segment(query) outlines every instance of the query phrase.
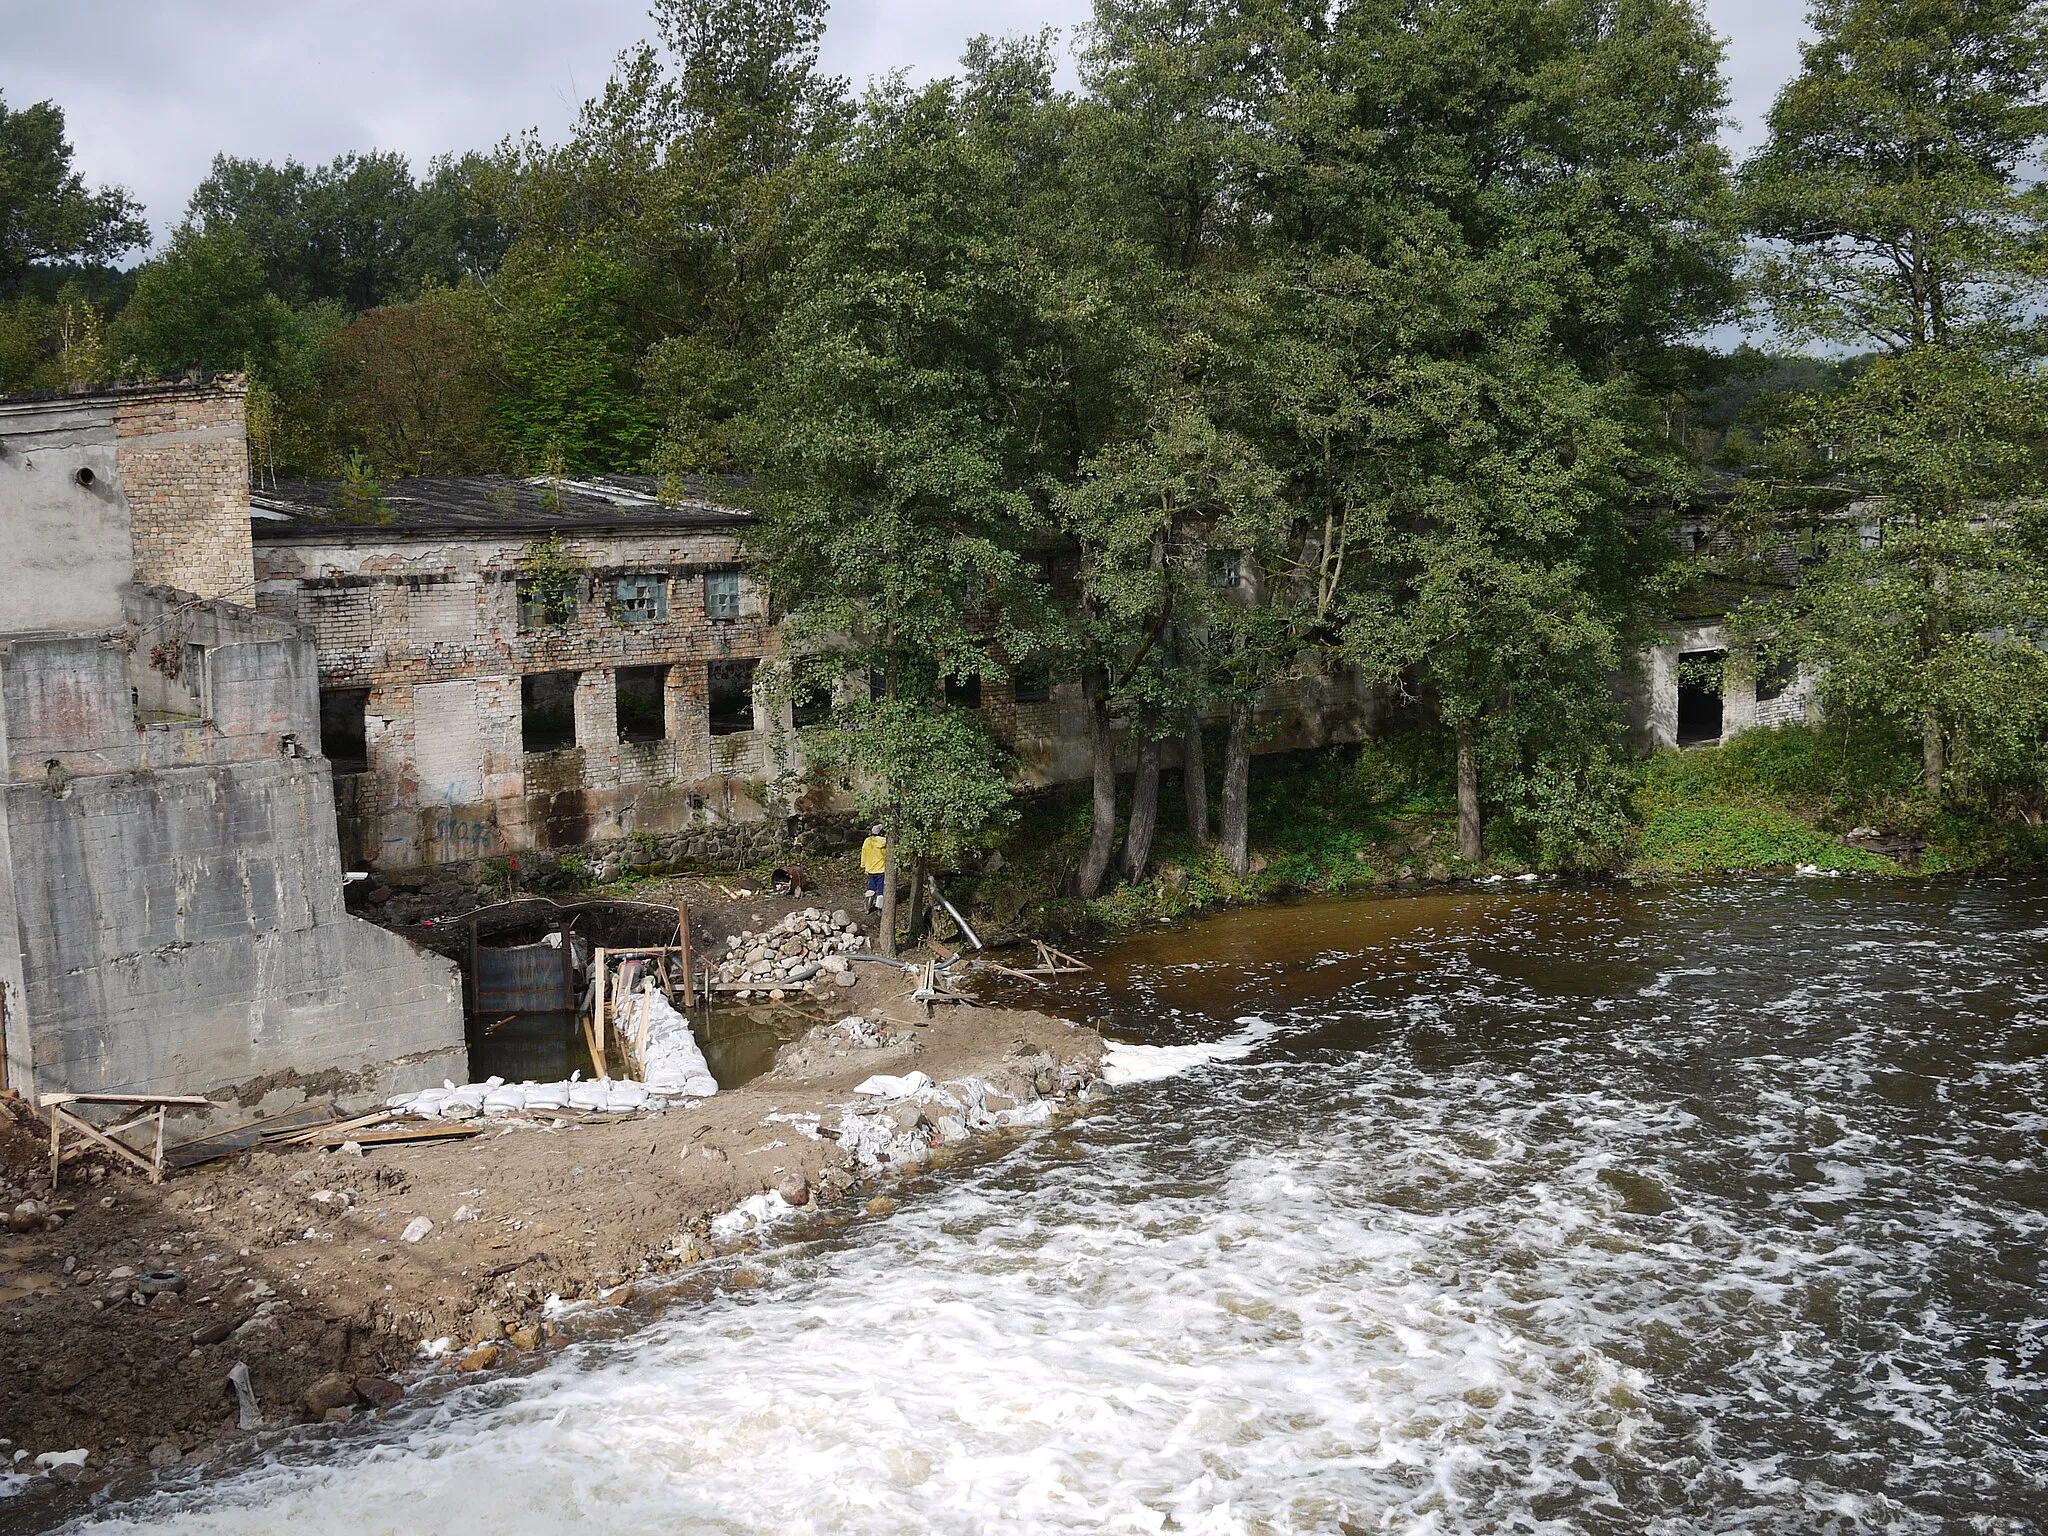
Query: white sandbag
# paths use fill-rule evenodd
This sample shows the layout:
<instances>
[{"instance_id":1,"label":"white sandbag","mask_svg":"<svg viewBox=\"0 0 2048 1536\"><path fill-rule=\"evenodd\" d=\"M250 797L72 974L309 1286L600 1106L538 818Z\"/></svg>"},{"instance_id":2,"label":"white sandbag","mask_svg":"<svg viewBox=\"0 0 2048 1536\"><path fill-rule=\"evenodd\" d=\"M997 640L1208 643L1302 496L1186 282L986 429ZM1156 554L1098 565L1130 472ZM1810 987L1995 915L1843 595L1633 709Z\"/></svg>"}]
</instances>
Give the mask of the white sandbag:
<instances>
[{"instance_id":1,"label":"white sandbag","mask_svg":"<svg viewBox=\"0 0 2048 1536\"><path fill-rule=\"evenodd\" d=\"M644 1019L646 1034L643 1068L645 1092L660 1096L710 1097L717 1093L717 1084L685 1018L673 1008L665 995L658 992L629 995L620 999L613 1018L622 1037L636 1039Z\"/></svg>"},{"instance_id":2,"label":"white sandbag","mask_svg":"<svg viewBox=\"0 0 2048 1536\"><path fill-rule=\"evenodd\" d=\"M934 1085L929 1076L920 1070L902 1076L874 1075L859 1084L852 1091L857 1095L891 1099L901 1099L915 1097Z\"/></svg>"}]
</instances>

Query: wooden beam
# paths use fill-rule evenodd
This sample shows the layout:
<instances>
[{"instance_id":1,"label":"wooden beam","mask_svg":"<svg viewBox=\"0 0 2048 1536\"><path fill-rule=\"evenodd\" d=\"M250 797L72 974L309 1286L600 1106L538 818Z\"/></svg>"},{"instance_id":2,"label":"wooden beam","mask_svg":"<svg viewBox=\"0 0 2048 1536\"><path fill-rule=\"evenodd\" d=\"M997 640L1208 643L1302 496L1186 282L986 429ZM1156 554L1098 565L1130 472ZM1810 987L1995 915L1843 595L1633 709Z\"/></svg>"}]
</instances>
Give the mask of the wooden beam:
<instances>
[{"instance_id":1,"label":"wooden beam","mask_svg":"<svg viewBox=\"0 0 2048 1536\"><path fill-rule=\"evenodd\" d=\"M693 965L690 942L689 909L687 901L678 901L679 927L679 943L683 976L683 999L685 1012L693 1006Z\"/></svg>"},{"instance_id":2,"label":"wooden beam","mask_svg":"<svg viewBox=\"0 0 2048 1536\"><path fill-rule=\"evenodd\" d=\"M60 1126L68 1126L134 1166L154 1182L161 1182L160 1168L128 1146L112 1139L94 1125L60 1106L52 1105L53 1123L52 1137L53 1151L53 1187L56 1182L58 1163L57 1151Z\"/></svg>"},{"instance_id":3,"label":"wooden beam","mask_svg":"<svg viewBox=\"0 0 2048 1536\"><path fill-rule=\"evenodd\" d=\"M600 947L594 954L596 994L590 1038L593 1067L600 1081L608 1079L605 1056L605 1039L608 1026L606 1011L606 967L608 951Z\"/></svg>"}]
</instances>

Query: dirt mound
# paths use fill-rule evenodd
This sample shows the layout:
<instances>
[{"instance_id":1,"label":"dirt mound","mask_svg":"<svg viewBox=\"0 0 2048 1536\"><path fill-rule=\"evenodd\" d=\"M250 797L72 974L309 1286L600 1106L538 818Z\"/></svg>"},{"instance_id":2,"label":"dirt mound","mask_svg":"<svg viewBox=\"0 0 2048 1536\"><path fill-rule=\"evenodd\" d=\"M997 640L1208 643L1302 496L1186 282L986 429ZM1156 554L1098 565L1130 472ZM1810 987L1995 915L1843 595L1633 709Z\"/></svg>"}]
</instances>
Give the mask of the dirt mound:
<instances>
[{"instance_id":1,"label":"dirt mound","mask_svg":"<svg viewBox=\"0 0 2048 1536\"><path fill-rule=\"evenodd\" d=\"M47 1183L49 1164L49 1136L47 1125L26 1100L10 1092L0 1093L0 1181L14 1187Z\"/></svg>"}]
</instances>

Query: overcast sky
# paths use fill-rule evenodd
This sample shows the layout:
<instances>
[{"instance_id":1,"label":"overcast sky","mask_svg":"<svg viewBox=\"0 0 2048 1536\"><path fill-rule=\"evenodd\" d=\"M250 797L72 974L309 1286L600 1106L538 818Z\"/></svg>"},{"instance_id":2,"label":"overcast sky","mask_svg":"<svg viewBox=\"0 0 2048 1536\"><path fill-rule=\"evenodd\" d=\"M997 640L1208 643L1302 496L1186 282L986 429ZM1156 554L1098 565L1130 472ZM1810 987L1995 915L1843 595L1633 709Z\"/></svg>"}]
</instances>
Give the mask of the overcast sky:
<instances>
[{"instance_id":1,"label":"overcast sky","mask_svg":"<svg viewBox=\"0 0 2048 1536\"><path fill-rule=\"evenodd\" d=\"M215 153L322 163L350 149L398 149L413 157L417 171L435 153L485 147L532 126L551 139L564 135L580 102L602 84L617 53L649 33L645 0L0 0L0 92L12 108L51 98L64 107L79 166L90 183L120 182L143 201L160 232L175 221ZM837 0L826 45L826 65L858 82L900 66L922 79L950 70L971 35L1071 26L1089 15L1088 0ZM1752 142L1772 95L1796 67L1802 7L1779 0L1704 0L1712 24L1728 40L1734 148Z\"/></svg>"}]
</instances>

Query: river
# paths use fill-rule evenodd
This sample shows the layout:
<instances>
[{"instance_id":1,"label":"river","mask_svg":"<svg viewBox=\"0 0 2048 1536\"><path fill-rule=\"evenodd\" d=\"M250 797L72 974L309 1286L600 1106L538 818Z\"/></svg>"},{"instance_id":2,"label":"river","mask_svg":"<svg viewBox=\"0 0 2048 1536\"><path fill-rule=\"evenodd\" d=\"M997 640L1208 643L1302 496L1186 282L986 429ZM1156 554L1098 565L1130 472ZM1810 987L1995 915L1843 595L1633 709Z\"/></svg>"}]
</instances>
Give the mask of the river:
<instances>
[{"instance_id":1,"label":"river","mask_svg":"<svg viewBox=\"0 0 2048 1536\"><path fill-rule=\"evenodd\" d=\"M223 1480L102 1510L91 1529L238 1533L887 1532L2033 1532L2048 1527L2048 1310L2042 1283L2048 1010L2048 886L1751 879L1658 892L1512 887L1246 911L1123 944L1061 1006L1152 1044L1257 1040L1241 1058L1106 1093L1082 1118L930 1181L893 1215L770 1254L762 1285L675 1310L631 1336L577 1345L534 1374L464 1386L372 1425L302 1431Z\"/></svg>"}]
</instances>

